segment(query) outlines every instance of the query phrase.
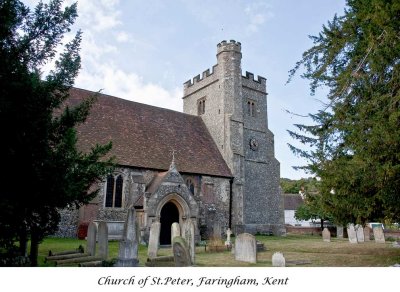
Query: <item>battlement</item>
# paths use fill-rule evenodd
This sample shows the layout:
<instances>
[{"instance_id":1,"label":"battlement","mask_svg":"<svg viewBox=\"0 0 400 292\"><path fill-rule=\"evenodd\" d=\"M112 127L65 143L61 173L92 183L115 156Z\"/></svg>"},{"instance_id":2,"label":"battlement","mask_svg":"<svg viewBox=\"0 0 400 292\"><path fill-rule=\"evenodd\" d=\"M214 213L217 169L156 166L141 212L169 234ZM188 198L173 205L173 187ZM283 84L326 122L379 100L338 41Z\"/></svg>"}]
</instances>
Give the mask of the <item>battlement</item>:
<instances>
[{"instance_id":1,"label":"battlement","mask_svg":"<svg viewBox=\"0 0 400 292\"><path fill-rule=\"evenodd\" d=\"M207 78L208 77L212 76L215 72L218 65L214 65L211 70L211 73L209 68L202 73L201 77L200 74L197 75L191 79L190 79L183 84L185 89L192 86L197 83Z\"/></svg>"},{"instance_id":2,"label":"battlement","mask_svg":"<svg viewBox=\"0 0 400 292\"><path fill-rule=\"evenodd\" d=\"M228 43L226 40L224 40L218 44L217 47L217 55L218 55L223 52L232 51L234 51L240 53L241 51L241 43L234 40L230 40Z\"/></svg>"},{"instance_id":3,"label":"battlement","mask_svg":"<svg viewBox=\"0 0 400 292\"><path fill-rule=\"evenodd\" d=\"M246 71L246 75L241 77L244 78L249 79L249 81L253 81L261 84L266 82L266 78L263 77L258 75L257 78L257 80L254 79L254 74L250 72Z\"/></svg>"}]
</instances>

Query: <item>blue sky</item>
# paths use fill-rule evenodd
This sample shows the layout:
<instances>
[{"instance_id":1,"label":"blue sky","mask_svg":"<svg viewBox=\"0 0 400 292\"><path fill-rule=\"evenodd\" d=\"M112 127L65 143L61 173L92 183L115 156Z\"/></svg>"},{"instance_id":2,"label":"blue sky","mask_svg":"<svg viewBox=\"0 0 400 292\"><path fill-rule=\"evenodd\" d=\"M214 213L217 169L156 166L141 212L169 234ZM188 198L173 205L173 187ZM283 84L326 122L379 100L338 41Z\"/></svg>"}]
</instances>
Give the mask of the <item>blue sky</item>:
<instances>
[{"instance_id":1,"label":"blue sky","mask_svg":"<svg viewBox=\"0 0 400 292\"><path fill-rule=\"evenodd\" d=\"M82 61L82 69L75 86L96 91L102 88L104 93L156 106L182 111L182 83L216 64L216 46L220 41L233 39L242 43L242 72L248 71L267 78L269 127L275 135L275 154L281 165L281 177L296 178L309 176L302 172L293 170L291 166L305 164L302 160L295 157L288 148L287 143L295 143L286 132L295 123L307 123L306 119L288 114L285 110L302 114L313 113L322 106L319 100L325 100L325 92L319 92L314 96L310 96L307 81L300 78L298 74L291 83L285 85L288 78L288 72L301 57L301 53L313 45L307 36L319 34L323 24L332 19L335 13L342 15L345 7L345 0L201 0L150 0L146 1L110 0L80 0L78 4L79 17L74 27L83 30L83 40L81 53ZM31 0L25 3L32 4L38 2Z\"/></svg>"}]
</instances>

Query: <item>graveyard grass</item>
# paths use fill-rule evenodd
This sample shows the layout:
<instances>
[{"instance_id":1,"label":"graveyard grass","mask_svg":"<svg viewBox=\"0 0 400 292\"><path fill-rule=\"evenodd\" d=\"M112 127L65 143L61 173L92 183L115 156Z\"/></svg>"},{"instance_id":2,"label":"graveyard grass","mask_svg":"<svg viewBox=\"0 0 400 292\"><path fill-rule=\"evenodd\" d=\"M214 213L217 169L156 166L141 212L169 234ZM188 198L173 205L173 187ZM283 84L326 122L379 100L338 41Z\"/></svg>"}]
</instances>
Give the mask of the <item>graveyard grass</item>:
<instances>
[{"instance_id":1,"label":"graveyard grass","mask_svg":"<svg viewBox=\"0 0 400 292\"><path fill-rule=\"evenodd\" d=\"M332 242L323 242L322 236L300 235L287 235L286 237L264 236L256 236L257 240L262 241L267 250L257 254L257 264L235 261L234 256L230 251L214 252L206 252L204 246L196 246L196 266L203 267L268 267L272 266L271 258L274 252L282 252L286 260L286 266L309 267L387 267L400 262L400 248L392 248L392 242L388 241L384 244L375 243L374 241L356 244L350 244L348 239L343 239L331 238ZM48 254L48 251L57 252L76 249L80 245L86 248L86 241L74 239L46 238L39 247L39 266L53 266L54 264L45 262L45 258ZM109 241L109 260L117 258L119 245L117 241ZM143 266L147 258L147 246L139 245L139 266ZM160 248L158 255L172 255L172 248Z\"/></svg>"}]
</instances>

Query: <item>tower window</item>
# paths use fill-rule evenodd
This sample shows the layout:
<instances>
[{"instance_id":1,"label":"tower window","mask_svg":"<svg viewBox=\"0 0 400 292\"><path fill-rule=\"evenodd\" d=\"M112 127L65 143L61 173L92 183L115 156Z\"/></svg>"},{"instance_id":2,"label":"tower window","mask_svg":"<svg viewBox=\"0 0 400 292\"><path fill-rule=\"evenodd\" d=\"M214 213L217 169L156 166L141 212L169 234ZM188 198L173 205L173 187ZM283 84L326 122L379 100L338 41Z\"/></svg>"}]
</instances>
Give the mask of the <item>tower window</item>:
<instances>
[{"instance_id":1,"label":"tower window","mask_svg":"<svg viewBox=\"0 0 400 292\"><path fill-rule=\"evenodd\" d=\"M249 116L254 117L255 117L256 113L256 108L255 101L251 100L248 100L247 103L247 112Z\"/></svg>"},{"instance_id":2,"label":"tower window","mask_svg":"<svg viewBox=\"0 0 400 292\"><path fill-rule=\"evenodd\" d=\"M205 98L202 98L198 100L198 105L197 103L198 109L198 115L201 115L205 113L205 102L206 102Z\"/></svg>"},{"instance_id":3,"label":"tower window","mask_svg":"<svg viewBox=\"0 0 400 292\"><path fill-rule=\"evenodd\" d=\"M117 208L121 208L122 206L122 200L123 180L122 175L119 175L115 181L114 175L110 175L107 177L106 188L105 207L112 208L112 207Z\"/></svg>"}]
</instances>

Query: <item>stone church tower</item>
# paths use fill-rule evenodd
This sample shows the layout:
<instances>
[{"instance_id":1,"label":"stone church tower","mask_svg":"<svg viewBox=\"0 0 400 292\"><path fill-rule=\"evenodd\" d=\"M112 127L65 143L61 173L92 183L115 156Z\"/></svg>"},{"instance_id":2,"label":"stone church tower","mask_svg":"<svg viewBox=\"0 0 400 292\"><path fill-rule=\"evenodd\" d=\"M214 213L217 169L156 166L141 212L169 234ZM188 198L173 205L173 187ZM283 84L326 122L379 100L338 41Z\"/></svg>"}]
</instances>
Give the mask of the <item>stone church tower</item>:
<instances>
[{"instance_id":1,"label":"stone church tower","mask_svg":"<svg viewBox=\"0 0 400 292\"><path fill-rule=\"evenodd\" d=\"M272 132L268 129L266 79L259 76L255 80L253 74L248 72L242 77L241 62L241 43L232 40L219 43L217 47L217 64L213 66L212 71L208 70L188 81L184 85L184 94L183 99L184 113L201 116L216 145L234 176L231 207L232 216L230 224L236 233L244 232L255 233L267 233L272 232L278 235L284 233L284 225L283 208L279 185L280 173L280 165L274 155L274 138Z\"/></svg>"}]
</instances>

